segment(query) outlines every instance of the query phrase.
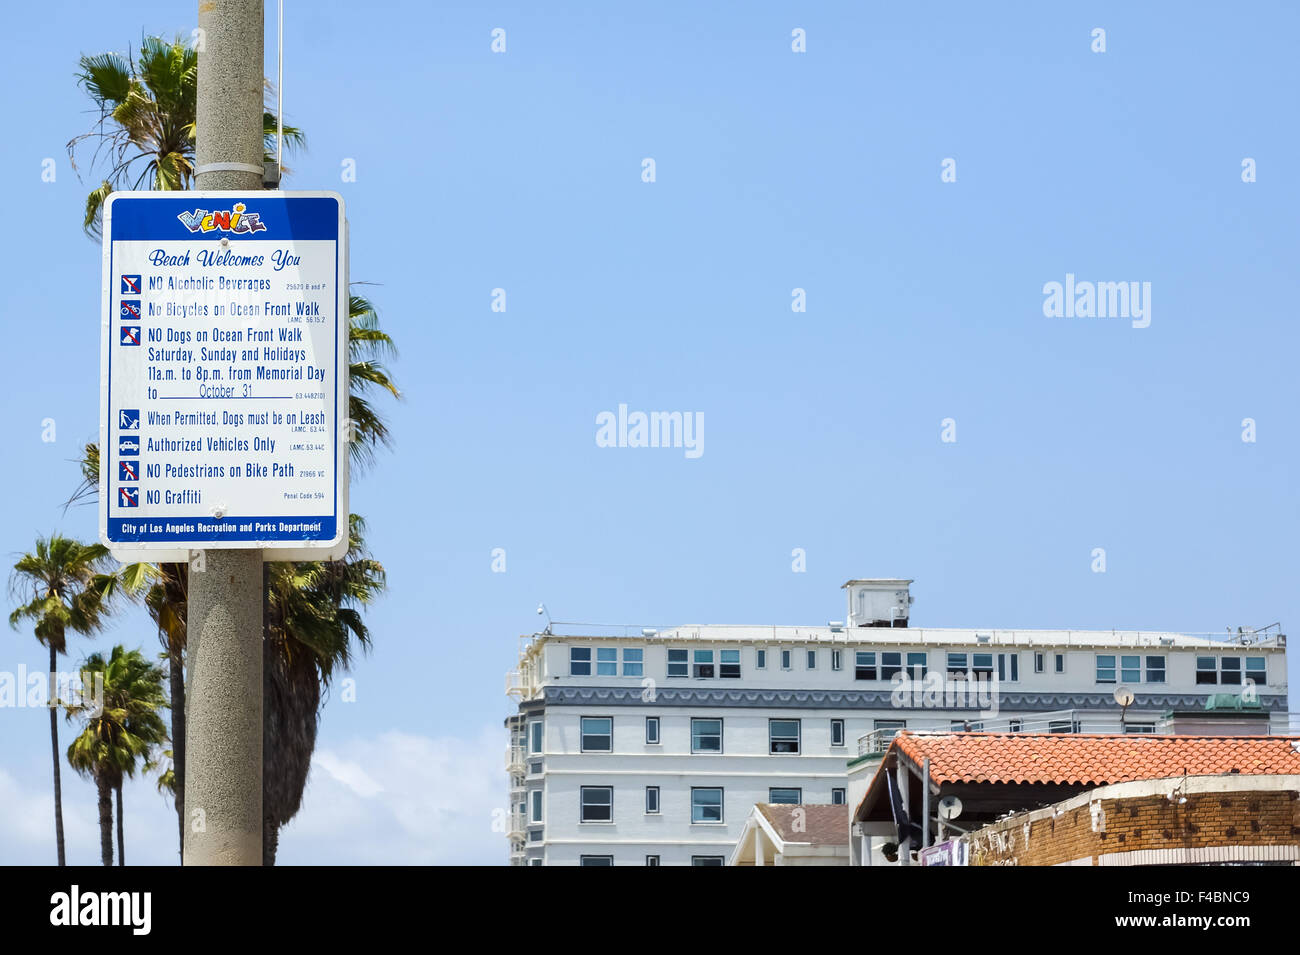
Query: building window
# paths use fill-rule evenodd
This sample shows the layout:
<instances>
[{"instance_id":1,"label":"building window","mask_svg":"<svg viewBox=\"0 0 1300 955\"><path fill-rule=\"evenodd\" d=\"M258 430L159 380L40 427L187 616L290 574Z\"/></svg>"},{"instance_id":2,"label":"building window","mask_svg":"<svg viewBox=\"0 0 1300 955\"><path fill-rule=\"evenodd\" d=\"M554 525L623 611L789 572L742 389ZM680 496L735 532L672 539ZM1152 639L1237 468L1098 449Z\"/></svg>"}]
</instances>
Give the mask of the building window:
<instances>
[{"instance_id":1,"label":"building window","mask_svg":"<svg viewBox=\"0 0 1300 955\"><path fill-rule=\"evenodd\" d=\"M780 653L781 665L781 669L786 670L792 670L792 658L790 650L781 650Z\"/></svg>"},{"instance_id":2,"label":"building window","mask_svg":"<svg viewBox=\"0 0 1300 955\"><path fill-rule=\"evenodd\" d=\"M875 651L857 651L855 655L855 680L877 680L876 657Z\"/></svg>"},{"instance_id":3,"label":"building window","mask_svg":"<svg viewBox=\"0 0 1300 955\"><path fill-rule=\"evenodd\" d=\"M693 677L698 678L710 679L715 676L714 659L714 650L694 650L693 655Z\"/></svg>"},{"instance_id":4,"label":"building window","mask_svg":"<svg viewBox=\"0 0 1300 955\"><path fill-rule=\"evenodd\" d=\"M1061 653L1057 653L1055 656L1054 668L1056 673L1060 674L1065 672L1065 655Z\"/></svg>"},{"instance_id":5,"label":"building window","mask_svg":"<svg viewBox=\"0 0 1300 955\"><path fill-rule=\"evenodd\" d=\"M907 652L907 666L909 673L911 679L915 681L923 681L928 663L926 652Z\"/></svg>"},{"instance_id":6,"label":"building window","mask_svg":"<svg viewBox=\"0 0 1300 955\"><path fill-rule=\"evenodd\" d=\"M1019 678L1019 653L999 653L997 657L998 679L1003 682L1016 682Z\"/></svg>"},{"instance_id":7,"label":"building window","mask_svg":"<svg viewBox=\"0 0 1300 955\"><path fill-rule=\"evenodd\" d=\"M685 677L689 675L688 653L687 649L668 649L667 677Z\"/></svg>"},{"instance_id":8,"label":"building window","mask_svg":"<svg viewBox=\"0 0 1300 955\"><path fill-rule=\"evenodd\" d=\"M1120 678L1123 683L1136 683L1141 682L1141 657L1137 655L1121 655Z\"/></svg>"},{"instance_id":9,"label":"building window","mask_svg":"<svg viewBox=\"0 0 1300 955\"><path fill-rule=\"evenodd\" d=\"M612 822L612 787L580 787L580 822L584 823L597 822Z\"/></svg>"},{"instance_id":10,"label":"building window","mask_svg":"<svg viewBox=\"0 0 1300 955\"><path fill-rule=\"evenodd\" d=\"M660 737L660 717L646 717L645 722L645 742L648 744L658 744L661 742Z\"/></svg>"},{"instance_id":11,"label":"building window","mask_svg":"<svg viewBox=\"0 0 1300 955\"><path fill-rule=\"evenodd\" d=\"M1061 734L1076 733L1080 732L1080 721L1062 720L1049 721L1048 728L1049 734Z\"/></svg>"},{"instance_id":12,"label":"building window","mask_svg":"<svg viewBox=\"0 0 1300 955\"><path fill-rule=\"evenodd\" d=\"M845 745L845 721L841 718L832 718L830 724L831 746L839 747Z\"/></svg>"},{"instance_id":13,"label":"building window","mask_svg":"<svg viewBox=\"0 0 1300 955\"><path fill-rule=\"evenodd\" d=\"M740 650L720 650L719 676L724 679L731 678L736 679L741 678Z\"/></svg>"},{"instance_id":14,"label":"building window","mask_svg":"<svg viewBox=\"0 0 1300 955\"><path fill-rule=\"evenodd\" d=\"M949 677L964 675L968 668L968 655L963 652L947 652L946 657L946 667Z\"/></svg>"},{"instance_id":15,"label":"building window","mask_svg":"<svg viewBox=\"0 0 1300 955\"><path fill-rule=\"evenodd\" d=\"M723 788L716 788L691 787L691 824L701 824L720 823L724 822L723 803Z\"/></svg>"},{"instance_id":16,"label":"building window","mask_svg":"<svg viewBox=\"0 0 1300 955\"><path fill-rule=\"evenodd\" d=\"M530 821L534 823L542 823L542 790L538 789L530 792Z\"/></svg>"},{"instance_id":17,"label":"building window","mask_svg":"<svg viewBox=\"0 0 1300 955\"><path fill-rule=\"evenodd\" d=\"M831 667L833 671L840 671L842 668L842 651L838 649L833 649L831 652Z\"/></svg>"},{"instance_id":18,"label":"building window","mask_svg":"<svg viewBox=\"0 0 1300 955\"><path fill-rule=\"evenodd\" d=\"M613 866L613 855L580 855L580 866Z\"/></svg>"},{"instance_id":19,"label":"building window","mask_svg":"<svg viewBox=\"0 0 1300 955\"><path fill-rule=\"evenodd\" d=\"M993 653L972 653L972 661L971 670L976 679L980 678L990 679L993 672Z\"/></svg>"},{"instance_id":20,"label":"building window","mask_svg":"<svg viewBox=\"0 0 1300 955\"><path fill-rule=\"evenodd\" d=\"M766 669L767 663L767 651L764 649L758 649L756 652L756 669Z\"/></svg>"},{"instance_id":21,"label":"building window","mask_svg":"<svg viewBox=\"0 0 1300 955\"><path fill-rule=\"evenodd\" d=\"M691 860L691 866L716 867L722 867L726 864L723 856L712 856L692 855Z\"/></svg>"},{"instance_id":22,"label":"building window","mask_svg":"<svg viewBox=\"0 0 1300 955\"><path fill-rule=\"evenodd\" d=\"M769 788L769 796L768 800L769 804L800 804L802 801L802 793L800 788Z\"/></svg>"},{"instance_id":23,"label":"building window","mask_svg":"<svg viewBox=\"0 0 1300 955\"><path fill-rule=\"evenodd\" d=\"M1196 684L1204 684L1243 685L1243 672L1253 682L1258 683L1266 682L1266 663L1264 658L1260 657L1245 658L1246 662L1245 670L1243 670L1243 658L1235 656L1211 657L1197 657L1196 668Z\"/></svg>"},{"instance_id":24,"label":"building window","mask_svg":"<svg viewBox=\"0 0 1300 955\"><path fill-rule=\"evenodd\" d=\"M873 729L878 732L884 731L881 735L883 740L892 740L897 734L899 730L906 728L906 720L880 719L875 719L873 722Z\"/></svg>"},{"instance_id":25,"label":"building window","mask_svg":"<svg viewBox=\"0 0 1300 955\"><path fill-rule=\"evenodd\" d=\"M1146 657L1146 682L1151 683L1164 683L1166 680L1166 658L1162 655Z\"/></svg>"},{"instance_id":26,"label":"building window","mask_svg":"<svg viewBox=\"0 0 1300 955\"><path fill-rule=\"evenodd\" d=\"M880 680L892 680L894 676L902 670L902 656L901 652L889 651L881 652Z\"/></svg>"},{"instance_id":27,"label":"building window","mask_svg":"<svg viewBox=\"0 0 1300 955\"><path fill-rule=\"evenodd\" d=\"M810 649L806 651L806 668L810 670L816 669L817 665L817 651L814 649Z\"/></svg>"},{"instance_id":28,"label":"building window","mask_svg":"<svg viewBox=\"0 0 1300 955\"><path fill-rule=\"evenodd\" d=\"M1017 733L1021 732L1023 724L1021 719L1011 719L1008 724L1008 731L1011 733Z\"/></svg>"},{"instance_id":29,"label":"building window","mask_svg":"<svg viewBox=\"0 0 1300 955\"><path fill-rule=\"evenodd\" d=\"M659 855L647 855L645 858L645 865L649 867L656 867L660 865L660 859Z\"/></svg>"},{"instance_id":30,"label":"building window","mask_svg":"<svg viewBox=\"0 0 1300 955\"><path fill-rule=\"evenodd\" d=\"M1043 673L1045 670L1045 654L1041 652L1034 652L1034 673Z\"/></svg>"},{"instance_id":31,"label":"building window","mask_svg":"<svg viewBox=\"0 0 1300 955\"><path fill-rule=\"evenodd\" d=\"M581 718L581 752L612 752L612 718Z\"/></svg>"},{"instance_id":32,"label":"building window","mask_svg":"<svg viewBox=\"0 0 1300 955\"><path fill-rule=\"evenodd\" d=\"M1116 682L1116 678L1115 655L1106 655L1098 654L1096 657L1096 682L1100 684L1112 684Z\"/></svg>"},{"instance_id":33,"label":"building window","mask_svg":"<svg viewBox=\"0 0 1300 955\"><path fill-rule=\"evenodd\" d=\"M647 786L645 789L645 810L646 814L660 814L660 790L658 786Z\"/></svg>"},{"instance_id":34,"label":"building window","mask_svg":"<svg viewBox=\"0 0 1300 955\"><path fill-rule=\"evenodd\" d=\"M591 647L570 647L570 676L591 676Z\"/></svg>"},{"instance_id":35,"label":"building window","mask_svg":"<svg viewBox=\"0 0 1300 955\"><path fill-rule=\"evenodd\" d=\"M800 750L800 720L769 719L769 754L798 754Z\"/></svg>"},{"instance_id":36,"label":"building window","mask_svg":"<svg viewBox=\"0 0 1300 955\"><path fill-rule=\"evenodd\" d=\"M691 753L722 753L722 719L698 719L692 718L691 723Z\"/></svg>"},{"instance_id":37,"label":"building window","mask_svg":"<svg viewBox=\"0 0 1300 955\"><path fill-rule=\"evenodd\" d=\"M831 789L831 805L846 805L846 789L844 788L839 787Z\"/></svg>"},{"instance_id":38,"label":"building window","mask_svg":"<svg viewBox=\"0 0 1300 955\"><path fill-rule=\"evenodd\" d=\"M542 866L543 862L542 858L538 857L533 857L529 862L529 866Z\"/></svg>"},{"instance_id":39,"label":"building window","mask_svg":"<svg viewBox=\"0 0 1300 955\"><path fill-rule=\"evenodd\" d=\"M622 676L638 677L643 676L643 648L624 648L622 656L623 661L622 670Z\"/></svg>"},{"instance_id":40,"label":"building window","mask_svg":"<svg viewBox=\"0 0 1300 955\"><path fill-rule=\"evenodd\" d=\"M529 723L529 753L535 755L540 755L543 751L543 723L540 721L534 721Z\"/></svg>"},{"instance_id":41,"label":"building window","mask_svg":"<svg viewBox=\"0 0 1300 955\"><path fill-rule=\"evenodd\" d=\"M1126 723L1123 730L1127 734L1155 734L1155 724L1147 723Z\"/></svg>"},{"instance_id":42,"label":"building window","mask_svg":"<svg viewBox=\"0 0 1300 955\"><path fill-rule=\"evenodd\" d=\"M610 648L597 648L597 676L618 676L618 648Z\"/></svg>"}]
</instances>

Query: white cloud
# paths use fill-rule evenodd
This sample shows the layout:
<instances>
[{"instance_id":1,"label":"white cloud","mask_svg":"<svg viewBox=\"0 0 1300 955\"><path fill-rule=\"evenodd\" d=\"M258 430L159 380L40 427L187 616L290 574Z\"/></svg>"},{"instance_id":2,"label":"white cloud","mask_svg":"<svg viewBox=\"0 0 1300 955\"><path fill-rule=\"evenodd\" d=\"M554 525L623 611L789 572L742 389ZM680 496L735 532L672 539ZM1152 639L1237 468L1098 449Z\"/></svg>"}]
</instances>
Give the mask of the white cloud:
<instances>
[{"instance_id":1,"label":"white cloud","mask_svg":"<svg viewBox=\"0 0 1300 955\"><path fill-rule=\"evenodd\" d=\"M43 766L37 761L30 766L30 772L17 775L0 768L0 864L53 865L56 861L52 768L47 760ZM169 802L156 794L153 776L126 782L123 793L127 864L174 864L178 859L177 820ZM65 763L61 768L65 843L69 865L96 865L100 863L100 832L98 822L97 793L93 783L75 774ZM114 850L116 854L116 834L114 830Z\"/></svg>"},{"instance_id":2,"label":"white cloud","mask_svg":"<svg viewBox=\"0 0 1300 955\"><path fill-rule=\"evenodd\" d=\"M501 758L505 740L499 727L487 726L474 738L430 737L393 730L372 738L358 737L317 750L301 812L281 833L277 862L288 864L504 864L507 850L504 834L492 829L494 810L506 808L506 781Z\"/></svg>"}]
</instances>

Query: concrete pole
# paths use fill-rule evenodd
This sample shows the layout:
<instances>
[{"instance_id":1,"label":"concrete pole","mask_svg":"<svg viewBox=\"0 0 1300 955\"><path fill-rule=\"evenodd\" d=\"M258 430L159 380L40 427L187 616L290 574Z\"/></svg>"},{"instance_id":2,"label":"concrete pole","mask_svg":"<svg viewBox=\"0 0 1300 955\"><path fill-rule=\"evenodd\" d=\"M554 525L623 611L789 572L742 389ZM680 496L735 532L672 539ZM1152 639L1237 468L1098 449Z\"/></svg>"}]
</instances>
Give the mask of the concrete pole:
<instances>
[{"instance_id":1,"label":"concrete pole","mask_svg":"<svg viewBox=\"0 0 1300 955\"><path fill-rule=\"evenodd\" d=\"M189 576L187 716L184 865L262 865L262 767L263 693L262 674L263 560L261 550L207 550L202 569L192 568ZM263 178L263 0L200 0L196 127L196 171L199 190L261 190Z\"/></svg>"}]
</instances>

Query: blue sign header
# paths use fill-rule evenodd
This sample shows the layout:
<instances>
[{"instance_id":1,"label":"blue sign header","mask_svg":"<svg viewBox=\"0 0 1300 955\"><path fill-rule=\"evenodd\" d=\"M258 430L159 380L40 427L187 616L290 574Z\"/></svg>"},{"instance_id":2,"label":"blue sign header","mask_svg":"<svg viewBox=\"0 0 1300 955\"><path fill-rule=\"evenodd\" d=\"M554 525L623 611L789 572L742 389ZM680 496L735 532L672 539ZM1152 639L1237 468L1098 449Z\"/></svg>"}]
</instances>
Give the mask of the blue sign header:
<instances>
[{"instance_id":1,"label":"blue sign header","mask_svg":"<svg viewBox=\"0 0 1300 955\"><path fill-rule=\"evenodd\" d=\"M311 240L339 240L340 201L332 197L287 197L255 192L217 196L178 192L175 198L139 198L128 195L110 197L111 234L114 241L192 241L208 239Z\"/></svg>"}]
</instances>

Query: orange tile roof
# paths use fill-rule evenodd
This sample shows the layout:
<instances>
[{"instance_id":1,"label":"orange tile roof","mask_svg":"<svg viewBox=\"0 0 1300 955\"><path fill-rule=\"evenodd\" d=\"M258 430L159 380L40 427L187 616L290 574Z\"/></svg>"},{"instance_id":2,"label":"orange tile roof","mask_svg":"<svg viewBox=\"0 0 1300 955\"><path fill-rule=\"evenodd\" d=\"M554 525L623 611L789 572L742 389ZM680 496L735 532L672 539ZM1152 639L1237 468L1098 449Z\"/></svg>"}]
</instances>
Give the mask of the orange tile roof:
<instances>
[{"instance_id":1,"label":"orange tile roof","mask_svg":"<svg viewBox=\"0 0 1300 955\"><path fill-rule=\"evenodd\" d=\"M892 744L918 766L929 757L931 779L937 783L1005 783L1102 784L1188 775L1251 774L1300 774L1300 738L1283 736L1253 737L1128 734L1124 735L956 733L917 735L903 730Z\"/></svg>"},{"instance_id":2,"label":"orange tile roof","mask_svg":"<svg viewBox=\"0 0 1300 955\"><path fill-rule=\"evenodd\" d=\"M849 809L848 805L812 804L756 804L755 808L765 817L786 843L805 843L813 845L849 845ZM794 810L803 810L802 831L796 831L794 824Z\"/></svg>"}]
</instances>

